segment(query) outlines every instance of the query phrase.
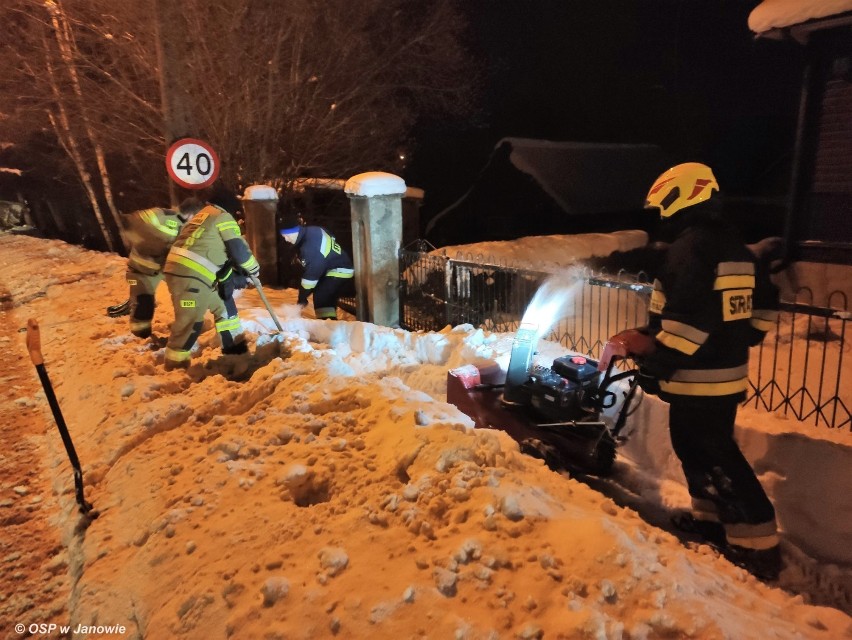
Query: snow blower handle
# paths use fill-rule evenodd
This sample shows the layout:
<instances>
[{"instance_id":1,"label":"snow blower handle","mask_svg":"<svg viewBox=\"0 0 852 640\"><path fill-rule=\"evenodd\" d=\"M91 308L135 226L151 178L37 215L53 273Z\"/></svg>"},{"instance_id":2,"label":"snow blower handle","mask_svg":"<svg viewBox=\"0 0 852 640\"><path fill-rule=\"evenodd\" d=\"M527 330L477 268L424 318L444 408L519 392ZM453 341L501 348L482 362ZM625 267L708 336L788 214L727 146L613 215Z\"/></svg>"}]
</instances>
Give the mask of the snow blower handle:
<instances>
[{"instance_id":1,"label":"snow blower handle","mask_svg":"<svg viewBox=\"0 0 852 640\"><path fill-rule=\"evenodd\" d=\"M604 348L598 366L598 371L606 371L614 360L630 357L640 357L652 354L656 349L655 338L641 329L628 329L610 337Z\"/></svg>"},{"instance_id":2,"label":"snow blower handle","mask_svg":"<svg viewBox=\"0 0 852 640\"><path fill-rule=\"evenodd\" d=\"M605 345L598 363L598 370L602 372L609 371L616 360L626 358L628 355L625 342L618 340L614 335Z\"/></svg>"}]
</instances>

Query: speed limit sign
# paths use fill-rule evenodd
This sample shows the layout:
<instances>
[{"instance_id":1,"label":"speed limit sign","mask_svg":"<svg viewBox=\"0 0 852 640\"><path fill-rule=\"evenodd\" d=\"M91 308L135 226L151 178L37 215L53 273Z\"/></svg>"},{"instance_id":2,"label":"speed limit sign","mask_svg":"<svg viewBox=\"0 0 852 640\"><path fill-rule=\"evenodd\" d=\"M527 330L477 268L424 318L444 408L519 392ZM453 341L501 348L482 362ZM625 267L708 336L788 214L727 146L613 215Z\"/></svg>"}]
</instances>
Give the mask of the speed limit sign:
<instances>
[{"instance_id":1,"label":"speed limit sign","mask_svg":"<svg viewBox=\"0 0 852 640\"><path fill-rule=\"evenodd\" d=\"M173 143L166 154L166 164L169 175L178 185L190 189L201 189L213 183L218 176L220 164L218 156L210 145L204 141L192 138L182 138Z\"/></svg>"}]
</instances>

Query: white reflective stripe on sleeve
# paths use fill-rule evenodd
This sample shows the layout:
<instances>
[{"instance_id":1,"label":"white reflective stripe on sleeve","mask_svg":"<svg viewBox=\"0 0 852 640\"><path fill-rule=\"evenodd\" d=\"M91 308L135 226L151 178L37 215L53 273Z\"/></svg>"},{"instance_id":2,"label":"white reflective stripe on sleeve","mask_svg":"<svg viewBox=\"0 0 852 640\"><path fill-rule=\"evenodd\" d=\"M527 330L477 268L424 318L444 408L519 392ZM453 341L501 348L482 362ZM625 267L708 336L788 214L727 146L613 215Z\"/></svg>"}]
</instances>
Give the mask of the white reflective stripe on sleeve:
<instances>
[{"instance_id":1,"label":"white reflective stripe on sleeve","mask_svg":"<svg viewBox=\"0 0 852 640\"><path fill-rule=\"evenodd\" d=\"M748 364L728 368L712 369L678 369L671 377L671 381L682 382L725 382L736 381L748 376Z\"/></svg>"},{"instance_id":2,"label":"white reflective stripe on sleeve","mask_svg":"<svg viewBox=\"0 0 852 640\"><path fill-rule=\"evenodd\" d=\"M661 325L663 330L668 333L687 340L698 345L703 345L710 334L695 327L682 322L668 319L663 319Z\"/></svg>"},{"instance_id":3,"label":"white reflective stripe on sleeve","mask_svg":"<svg viewBox=\"0 0 852 640\"><path fill-rule=\"evenodd\" d=\"M701 346L678 336L671 334L665 331L660 331L655 337L657 341L668 347L689 355L693 355L698 349Z\"/></svg>"}]
</instances>

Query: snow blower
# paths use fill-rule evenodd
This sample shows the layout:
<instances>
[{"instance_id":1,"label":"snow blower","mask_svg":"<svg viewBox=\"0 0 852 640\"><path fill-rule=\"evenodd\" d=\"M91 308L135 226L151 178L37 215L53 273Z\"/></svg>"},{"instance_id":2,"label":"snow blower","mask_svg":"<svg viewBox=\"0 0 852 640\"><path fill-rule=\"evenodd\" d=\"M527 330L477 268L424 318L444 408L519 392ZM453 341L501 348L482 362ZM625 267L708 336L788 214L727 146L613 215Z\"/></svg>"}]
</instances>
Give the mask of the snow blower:
<instances>
[{"instance_id":1,"label":"snow blower","mask_svg":"<svg viewBox=\"0 0 852 640\"><path fill-rule=\"evenodd\" d=\"M477 428L491 428L505 431L519 443L522 452L544 460L551 469L596 475L608 475L612 469L618 443L636 391L636 370L616 371L614 367L616 361L627 356L621 351L616 351L608 344L600 362L581 355L566 355L555 359L550 368L532 364L536 338L536 325L522 324L515 336L505 380L501 381L502 373L493 376L470 364L447 372L447 400L473 419ZM614 383L629 378L629 385L615 420L603 416L604 410L614 407L618 399L616 392L609 390Z\"/></svg>"}]
</instances>

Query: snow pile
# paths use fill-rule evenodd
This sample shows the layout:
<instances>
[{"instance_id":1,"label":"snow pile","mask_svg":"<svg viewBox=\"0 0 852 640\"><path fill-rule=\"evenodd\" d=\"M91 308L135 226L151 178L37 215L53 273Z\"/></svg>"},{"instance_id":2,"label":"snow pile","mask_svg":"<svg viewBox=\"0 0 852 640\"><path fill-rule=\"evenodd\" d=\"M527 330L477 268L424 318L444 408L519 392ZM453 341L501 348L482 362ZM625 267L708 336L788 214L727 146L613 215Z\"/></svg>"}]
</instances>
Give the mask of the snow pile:
<instances>
[{"instance_id":1,"label":"snow pile","mask_svg":"<svg viewBox=\"0 0 852 640\"><path fill-rule=\"evenodd\" d=\"M470 419L442 400L447 369L468 362L504 362L513 338L464 326L435 333L412 333L355 322L329 322L298 318L292 309L296 291L265 290L285 326L278 335L254 291L246 291L238 301L253 350L250 358L222 356L212 330L203 334L189 371L164 372L162 346L130 337L126 318L106 318L104 307L126 297L122 260L55 242L0 235L5 287L3 317L12 369L28 366L22 334L13 333L31 317L42 319L43 355L84 468L87 497L101 513L85 530L78 525L71 470L41 392L5 398L21 422L42 420L40 473L53 481L57 512L40 525L62 527L71 582L68 612L54 614L51 621L90 625L124 624L139 638L385 638L408 637L463 638L839 638L852 633L852 620L840 610L804 604L802 598L760 583L704 547L690 548L600 493L523 455L505 433L472 429ZM155 334L166 335L171 313L165 288L159 290ZM543 344L539 355L545 362L562 352L557 345ZM6 478L2 490L5 498L19 480ZM16 588L37 591L44 585L32 582ZM643 475L627 472L639 490ZM43 622L23 612L21 623ZM641 411L655 411L649 399Z\"/></svg>"}]
</instances>

